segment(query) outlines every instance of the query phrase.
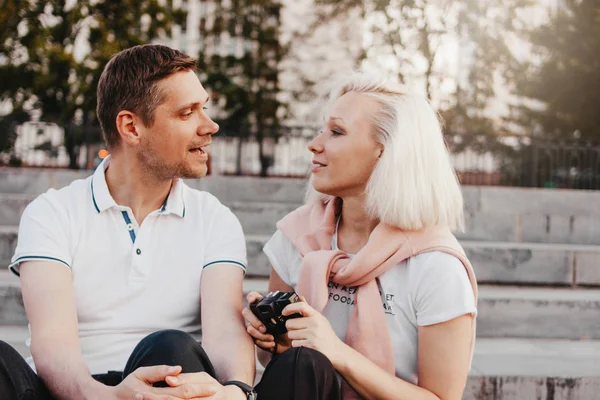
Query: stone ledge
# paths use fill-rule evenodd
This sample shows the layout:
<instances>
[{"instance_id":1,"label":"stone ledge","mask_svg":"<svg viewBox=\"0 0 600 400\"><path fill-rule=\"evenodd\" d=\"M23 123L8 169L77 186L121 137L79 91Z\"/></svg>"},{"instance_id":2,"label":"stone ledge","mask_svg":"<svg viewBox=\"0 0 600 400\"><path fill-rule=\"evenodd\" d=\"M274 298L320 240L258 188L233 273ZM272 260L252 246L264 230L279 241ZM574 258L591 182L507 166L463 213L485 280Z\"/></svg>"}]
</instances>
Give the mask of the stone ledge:
<instances>
[{"instance_id":1,"label":"stone ledge","mask_svg":"<svg viewBox=\"0 0 600 400\"><path fill-rule=\"evenodd\" d=\"M600 245L600 216L581 215L575 214L566 216L551 213L542 209L526 214L515 213L510 209L480 211L467 208L465 213L466 221L466 232L456 234L460 240L470 240L569 244ZM301 201L289 202L282 198L283 194L270 196L266 194L270 190L269 186L261 188L260 197L255 193L247 196L252 200L244 200L240 192L240 196L227 193L229 185L225 184L224 188L212 192L228 206L240 220L245 232L252 234L271 234L275 230L276 223L285 215L301 205ZM0 225L17 226L25 206L36 197L26 194L0 194ZM247 191L256 191L257 187L253 189L248 188Z\"/></svg>"}]
</instances>

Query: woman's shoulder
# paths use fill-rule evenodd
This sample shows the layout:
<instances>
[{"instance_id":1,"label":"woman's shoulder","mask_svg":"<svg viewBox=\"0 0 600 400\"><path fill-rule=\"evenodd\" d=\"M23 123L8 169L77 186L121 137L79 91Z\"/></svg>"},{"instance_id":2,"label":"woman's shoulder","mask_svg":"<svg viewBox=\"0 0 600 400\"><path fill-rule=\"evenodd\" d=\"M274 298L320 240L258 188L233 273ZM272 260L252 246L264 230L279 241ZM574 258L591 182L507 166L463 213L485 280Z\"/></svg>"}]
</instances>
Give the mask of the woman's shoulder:
<instances>
[{"instance_id":1,"label":"woman's shoulder","mask_svg":"<svg viewBox=\"0 0 600 400\"><path fill-rule=\"evenodd\" d=\"M325 208L326 204L320 201L315 201L303 205L288 214L277 223L277 228L292 240L300 236L314 231L322 221L325 213Z\"/></svg>"},{"instance_id":2,"label":"woman's shoulder","mask_svg":"<svg viewBox=\"0 0 600 400\"><path fill-rule=\"evenodd\" d=\"M454 282L458 280L468 283L469 279L466 267L460 259L452 254L441 251L432 251L419 254L408 259L405 266L411 285L418 286L435 282Z\"/></svg>"}]
</instances>

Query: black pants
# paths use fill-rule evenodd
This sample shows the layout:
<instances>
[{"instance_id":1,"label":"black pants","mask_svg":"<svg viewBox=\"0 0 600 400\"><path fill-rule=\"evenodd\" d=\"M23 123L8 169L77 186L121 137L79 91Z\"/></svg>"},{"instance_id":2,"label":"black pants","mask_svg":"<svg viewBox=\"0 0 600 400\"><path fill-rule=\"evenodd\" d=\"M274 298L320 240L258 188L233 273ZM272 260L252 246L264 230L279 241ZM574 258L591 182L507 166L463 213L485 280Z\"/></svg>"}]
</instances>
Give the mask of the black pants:
<instances>
[{"instance_id":1,"label":"black pants","mask_svg":"<svg viewBox=\"0 0 600 400\"><path fill-rule=\"evenodd\" d=\"M175 330L164 330L150 334L139 343L133 351L123 371L114 371L92 376L97 380L108 386L116 386L128 375L139 367L159 365L181 365L183 372L200 372L205 371L215 378L215 371L208 357L202 348L189 334ZM54 399L41 379L33 371L17 351L7 344L0 340L0 400L50 400ZM159 382L154 386L167 386L165 382Z\"/></svg>"},{"instance_id":2,"label":"black pants","mask_svg":"<svg viewBox=\"0 0 600 400\"><path fill-rule=\"evenodd\" d=\"M340 396L340 389L333 367L327 358L317 351L296 347L274 358L268 366L259 385L256 389L261 400L277 399L282 400L338 400ZM114 371L92 377L109 386L116 386L128 375L140 367L158 365L181 365L183 373L198 372L206 372L216 378L215 370L203 349L189 334L174 330L163 330L149 335L136 346L122 372ZM42 380L38 377L16 350L4 342L0 341L0 400L54 400ZM163 381L154 386L167 386Z\"/></svg>"},{"instance_id":3,"label":"black pants","mask_svg":"<svg viewBox=\"0 0 600 400\"><path fill-rule=\"evenodd\" d=\"M259 400L341 400L341 388L334 368L330 361L321 352L302 347L290 349L283 353L273 358L266 368L262 378L256 389Z\"/></svg>"}]
</instances>

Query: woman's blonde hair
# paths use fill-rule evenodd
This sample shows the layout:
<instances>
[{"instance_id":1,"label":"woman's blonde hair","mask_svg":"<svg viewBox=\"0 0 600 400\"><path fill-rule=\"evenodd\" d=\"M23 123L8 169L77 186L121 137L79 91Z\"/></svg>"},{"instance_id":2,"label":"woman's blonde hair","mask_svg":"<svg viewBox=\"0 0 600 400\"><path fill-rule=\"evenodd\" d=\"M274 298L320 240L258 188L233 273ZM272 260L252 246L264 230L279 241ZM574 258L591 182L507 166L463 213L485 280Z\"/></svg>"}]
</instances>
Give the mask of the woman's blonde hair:
<instances>
[{"instance_id":1,"label":"woman's blonde hair","mask_svg":"<svg viewBox=\"0 0 600 400\"><path fill-rule=\"evenodd\" d=\"M362 73L350 73L342 76L333 82L328 99L329 106L346 93L353 92L372 97L378 101L380 108L372 117L374 140L383 145L384 150L370 178L366 188L366 207L369 213L382 222L407 230L415 230L434 225L445 225L454 230L464 230L463 196L442 134L440 121L436 113L425 98L404 92L398 87L390 83ZM312 175L309 180L306 201L313 201L317 199L326 200L329 196L319 193L312 187Z\"/></svg>"}]
</instances>

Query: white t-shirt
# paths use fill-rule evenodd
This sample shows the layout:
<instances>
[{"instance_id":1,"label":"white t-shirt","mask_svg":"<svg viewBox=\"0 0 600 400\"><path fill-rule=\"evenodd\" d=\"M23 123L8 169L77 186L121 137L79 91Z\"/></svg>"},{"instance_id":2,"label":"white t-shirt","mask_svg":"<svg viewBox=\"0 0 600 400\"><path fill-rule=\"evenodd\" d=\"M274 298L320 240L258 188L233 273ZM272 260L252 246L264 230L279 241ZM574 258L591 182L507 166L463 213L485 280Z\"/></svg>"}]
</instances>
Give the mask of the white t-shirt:
<instances>
[{"instance_id":1,"label":"white t-shirt","mask_svg":"<svg viewBox=\"0 0 600 400\"><path fill-rule=\"evenodd\" d=\"M178 329L190 333L200 332L200 284L203 268L230 264L246 269L246 253L244 236L240 223L231 211L210 194L192 189L179 180L173 185L164 205L147 216L139 227L130 208L117 205L108 190L104 173L111 160L107 159L97 169L94 175L84 180L77 180L61 190L50 190L33 201L26 209L21 219L17 247L10 267L17 275L20 262L31 260L45 260L58 263L71 270L78 318L80 343L84 360L92 374L104 373L110 370L123 370L132 351L139 341L152 332L165 329Z\"/></svg>"},{"instance_id":2,"label":"white t-shirt","mask_svg":"<svg viewBox=\"0 0 600 400\"><path fill-rule=\"evenodd\" d=\"M387 328L390 334L394 352L396 376L417 385L418 326L426 326L448 321L462 315L477 312L472 289L465 267L460 260L453 256L442 252L427 252L411 258L388 270L377 279L386 316ZM288 238L278 229L263 249L273 267L285 283L296 289L302 260L299 253ZM353 310L355 287L349 287L329 282L329 299L323 313L340 339L345 340L347 327ZM337 250L337 232L332 239L332 248Z\"/></svg>"}]
</instances>

